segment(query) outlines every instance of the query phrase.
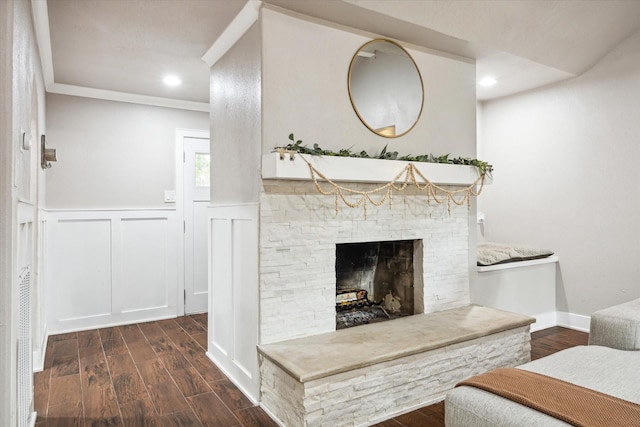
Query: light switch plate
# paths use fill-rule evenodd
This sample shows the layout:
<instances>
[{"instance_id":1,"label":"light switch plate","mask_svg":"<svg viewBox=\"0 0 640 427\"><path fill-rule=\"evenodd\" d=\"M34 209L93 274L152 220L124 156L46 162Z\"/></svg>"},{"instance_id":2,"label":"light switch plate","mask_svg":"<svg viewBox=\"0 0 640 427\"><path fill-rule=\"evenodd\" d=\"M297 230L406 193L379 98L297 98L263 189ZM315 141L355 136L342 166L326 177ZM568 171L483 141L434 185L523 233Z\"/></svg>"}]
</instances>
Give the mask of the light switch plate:
<instances>
[{"instance_id":1,"label":"light switch plate","mask_svg":"<svg viewBox=\"0 0 640 427\"><path fill-rule=\"evenodd\" d=\"M164 202L167 203L175 203L176 201L176 194L174 190L165 190L164 193Z\"/></svg>"}]
</instances>

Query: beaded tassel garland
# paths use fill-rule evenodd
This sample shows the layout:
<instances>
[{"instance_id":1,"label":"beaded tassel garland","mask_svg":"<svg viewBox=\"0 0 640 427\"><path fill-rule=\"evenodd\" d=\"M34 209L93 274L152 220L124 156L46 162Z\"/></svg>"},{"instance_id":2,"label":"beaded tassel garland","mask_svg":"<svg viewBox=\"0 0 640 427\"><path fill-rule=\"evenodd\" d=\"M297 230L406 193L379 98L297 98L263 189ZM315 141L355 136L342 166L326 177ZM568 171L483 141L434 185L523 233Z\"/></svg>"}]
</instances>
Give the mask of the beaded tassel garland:
<instances>
[{"instance_id":1,"label":"beaded tassel garland","mask_svg":"<svg viewBox=\"0 0 640 427\"><path fill-rule=\"evenodd\" d=\"M478 196L482 191L484 184L485 174L483 173L470 185L462 189L448 190L429 181L413 163L408 163L405 167L392 181L368 191L355 190L335 183L314 167L304 156L300 155L309 168L311 177L318 192L324 195L334 195L336 215L339 211L339 205L340 199L347 206L351 208L363 207L365 220L367 216L367 203L379 207L388 200L391 207L393 191L401 192L411 185L427 194L427 204L434 200L438 205L446 201L448 206L448 212L451 213L451 203L460 206L466 203L469 209L471 196ZM323 189L319 182L319 178L332 186L330 190ZM293 156L297 153L286 150L278 150L283 158L285 152ZM351 202L346 198L350 196L360 196L356 202ZM371 196L382 194L377 201ZM419 183L417 177L423 180L424 184ZM479 184L478 191L473 189ZM397 182L402 182L398 186Z\"/></svg>"}]
</instances>

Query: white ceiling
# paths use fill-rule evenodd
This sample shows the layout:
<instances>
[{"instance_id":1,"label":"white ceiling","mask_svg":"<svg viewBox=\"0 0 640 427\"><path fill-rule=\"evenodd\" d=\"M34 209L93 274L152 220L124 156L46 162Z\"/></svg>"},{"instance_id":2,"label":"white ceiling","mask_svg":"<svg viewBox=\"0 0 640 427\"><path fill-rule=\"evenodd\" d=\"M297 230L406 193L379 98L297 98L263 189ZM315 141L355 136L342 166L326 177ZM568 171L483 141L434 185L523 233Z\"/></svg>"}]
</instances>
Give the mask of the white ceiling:
<instances>
[{"instance_id":1,"label":"white ceiling","mask_svg":"<svg viewBox=\"0 0 640 427\"><path fill-rule=\"evenodd\" d=\"M351 0L265 0L265 3L401 41L444 51L477 60L477 78L490 74L498 78L498 84L490 88L477 87L478 100L486 100L523 91L578 75L586 71L621 42L640 28L640 1L636 0L544 0L511 1ZM32 0L47 90L51 92L208 111L209 83L209 68L202 58L246 4L247 0ZM175 88L166 87L161 81L165 74L176 74L182 78L184 84Z\"/></svg>"}]
</instances>

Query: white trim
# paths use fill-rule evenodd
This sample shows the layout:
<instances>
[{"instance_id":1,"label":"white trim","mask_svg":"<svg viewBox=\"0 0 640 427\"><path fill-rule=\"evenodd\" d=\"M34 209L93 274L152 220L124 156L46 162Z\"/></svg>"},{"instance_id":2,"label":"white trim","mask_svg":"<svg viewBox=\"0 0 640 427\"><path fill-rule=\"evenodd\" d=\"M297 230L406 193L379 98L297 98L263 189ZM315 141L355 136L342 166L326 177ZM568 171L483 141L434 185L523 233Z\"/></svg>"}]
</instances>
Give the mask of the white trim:
<instances>
[{"instance_id":1,"label":"white trim","mask_svg":"<svg viewBox=\"0 0 640 427\"><path fill-rule=\"evenodd\" d=\"M209 130L198 130L177 128L176 131L175 172L176 170L175 183L175 189L176 199L175 206L178 229L178 281L177 285L178 289L178 315L185 315L185 301L184 297L185 287L185 266L184 227L184 212L184 139L188 137L207 139L211 138Z\"/></svg>"},{"instance_id":2,"label":"white trim","mask_svg":"<svg viewBox=\"0 0 640 427\"><path fill-rule=\"evenodd\" d=\"M48 334L46 330L46 322L45 325L42 336L42 340L41 344L40 349L33 352L33 372L40 372L44 370L44 363L46 350L48 342ZM46 314L44 316L46 319Z\"/></svg>"},{"instance_id":3,"label":"white trim","mask_svg":"<svg viewBox=\"0 0 640 427\"><path fill-rule=\"evenodd\" d=\"M557 311L556 313L557 319L556 325L559 326L588 333L590 329L590 322L591 318L589 316Z\"/></svg>"},{"instance_id":4,"label":"white trim","mask_svg":"<svg viewBox=\"0 0 640 427\"><path fill-rule=\"evenodd\" d=\"M56 83L54 82L47 87L47 92L59 94L113 101L138 104L195 111L209 112L209 103L166 98L144 95L121 92L87 87Z\"/></svg>"},{"instance_id":5,"label":"white trim","mask_svg":"<svg viewBox=\"0 0 640 427\"><path fill-rule=\"evenodd\" d=\"M154 316L143 319L138 319L132 316L120 316L116 319L98 318L84 318L71 321L55 330L51 335L55 335L105 328L142 323L158 321L169 319L174 319L177 317L174 313L169 314Z\"/></svg>"},{"instance_id":6,"label":"white trim","mask_svg":"<svg viewBox=\"0 0 640 427\"><path fill-rule=\"evenodd\" d=\"M62 213L71 213L78 212L76 213L95 212L129 212L160 211L170 212L177 210L174 208L144 207L138 208L98 208L92 207L90 208L55 208L41 209L41 211L47 213L51 214Z\"/></svg>"},{"instance_id":7,"label":"white trim","mask_svg":"<svg viewBox=\"0 0 640 427\"><path fill-rule=\"evenodd\" d=\"M500 264L484 266L478 266L477 270L479 273L491 271L502 270L538 265L550 263L554 263L559 261L559 257L554 255L545 258L532 260L512 262Z\"/></svg>"},{"instance_id":8,"label":"white trim","mask_svg":"<svg viewBox=\"0 0 640 427\"><path fill-rule=\"evenodd\" d=\"M54 75L52 57L52 53L49 22L47 0L31 0L33 18L36 37L40 58L45 86L47 92L54 83Z\"/></svg>"},{"instance_id":9,"label":"white trim","mask_svg":"<svg viewBox=\"0 0 640 427\"><path fill-rule=\"evenodd\" d=\"M531 325L530 331L534 332L552 327L557 325L557 312L553 311L554 312L541 313L534 316L536 318L536 322Z\"/></svg>"},{"instance_id":10,"label":"white trim","mask_svg":"<svg viewBox=\"0 0 640 427\"><path fill-rule=\"evenodd\" d=\"M53 65L51 41L47 2L46 0L31 0L32 10L35 30L46 91L50 93L130 103L186 110L209 112L209 103L166 98L146 95L135 94L67 84L56 83Z\"/></svg>"},{"instance_id":11,"label":"white trim","mask_svg":"<svg viewBox=\"0 0 640 427\"><path fill-rule=\"evenodd\" d=\"M256 0L249 0L243 8L202 57L202 60L211 67L242 37L259 18L259 12L262 5L262 1Z\"/></svg>"},{"instance_id":12,"label":"white trim","mask_svg":"<svg viewBox=\"0 0 640 427\"><path fill-rule=\"evenodd\" d=\"M258 395L259 397L259 386L255 387L251 390L245 387L246 384L241 381L239 381L225 368L225 364L218 361L210 351L206 351L206 355L235 386L251 401L253 405L259 405ZM270 413L269 415L274 418ZM248 385L251 386L250 382Z\"/></svg>"},{"instance_id":13,"label":"white trim","mask_svg":"<svg viewBox=\"0 0 640 427\"><path fill-rule=\"evenodd\" d=\"M374 159L289 153L282 155L276 152L262 155L262 179L312 180L309 168L309 163L329 179L336 182L354 182L375 183L390 182L397 178L400 183L405 177L404 169L411 163L427 179L433 184L452 185L467 185L475 183L479 177L478 171L474 166L420 162L412 162L396 160ZM421 184L425 181L416 173L416 181ZM485 177L484 184L488 184L492 182L490 177Z\"/></svg>"}]
</instances>

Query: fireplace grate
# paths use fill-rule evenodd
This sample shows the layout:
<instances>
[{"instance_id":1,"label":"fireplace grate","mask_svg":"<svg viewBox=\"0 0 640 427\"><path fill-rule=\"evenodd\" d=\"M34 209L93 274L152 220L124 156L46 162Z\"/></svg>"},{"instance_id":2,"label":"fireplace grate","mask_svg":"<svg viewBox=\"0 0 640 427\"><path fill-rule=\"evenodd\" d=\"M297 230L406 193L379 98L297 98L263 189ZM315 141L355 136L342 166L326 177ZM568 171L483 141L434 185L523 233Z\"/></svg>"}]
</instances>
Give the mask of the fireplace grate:
<instances>
[{"instance_id":1,"label":"fireplace grate","mask_svg":"<svg viewBox=\"0 0 640 427\"><path fill-rule=\"evenodd\" d=\"M384 309L384 306L373 304L371 306L365 307L355 308L348 310L340 311L336 313L336 329L343 329L356 326L384 321L398 318L408 316L408 314L397 312L390 312Z\"/></svg>"}]
</instances>

